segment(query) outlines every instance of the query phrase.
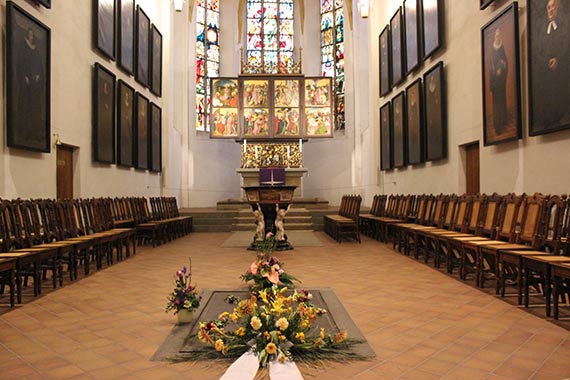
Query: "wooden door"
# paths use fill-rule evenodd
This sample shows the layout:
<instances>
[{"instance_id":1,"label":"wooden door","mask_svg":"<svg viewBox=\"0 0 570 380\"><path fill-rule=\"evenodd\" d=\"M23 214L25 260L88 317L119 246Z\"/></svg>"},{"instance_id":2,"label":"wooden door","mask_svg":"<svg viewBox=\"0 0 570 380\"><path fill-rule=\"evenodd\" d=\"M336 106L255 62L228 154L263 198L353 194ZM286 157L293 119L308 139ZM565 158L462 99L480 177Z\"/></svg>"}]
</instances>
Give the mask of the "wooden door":
<instances>
[{"instance_id":1,"label":"wooden door","mask_svg":"<svg viewBox=\"0 0 570 380\"><path fill-rule=\"evenodd\" d=\"M480 173L479 150L479 143L477 142L465 146L466 154L466 193L470 195L474 195L479 193L480 189Z\"/></svg>"},{"instance_id":2,"label":"wooden door","mask_svg":"<svg viewBox=\"0 0 570 380\"><path fill-rule=\"evenodd\" d=\"M57 145L57 199L73 199L73 148L65 145Z\"/></svg>"}]
</instances>

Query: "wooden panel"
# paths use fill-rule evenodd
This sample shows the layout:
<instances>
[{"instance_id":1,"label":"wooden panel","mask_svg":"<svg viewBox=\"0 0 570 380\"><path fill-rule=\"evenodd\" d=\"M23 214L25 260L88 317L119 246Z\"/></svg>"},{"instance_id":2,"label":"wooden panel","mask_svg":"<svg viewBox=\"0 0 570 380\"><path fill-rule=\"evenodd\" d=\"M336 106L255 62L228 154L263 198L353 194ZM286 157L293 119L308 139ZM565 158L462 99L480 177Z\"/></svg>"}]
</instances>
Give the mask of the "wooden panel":
<instances>
[{"instance_id":1,"label":"wooden panel","mask_svg":"<svg viewBox=\"0 0 570 380\"><path fill-rule=\"evenodd\" d=\"M73 148L65 146L59 145L57 147L57 199L73 199Z\"/></svg>"},{"instance_id":2,"label":"wooden panel","mask_svg":"<svg viewBox=\"0 0 570 380\"><path fill-rule=\"evenodd\" d=\"M480 189L480 175L479 152L479 142L465 146L466 154L466 193L470 195L474 195L479 193Z\"/></svg>"}]
</instances>

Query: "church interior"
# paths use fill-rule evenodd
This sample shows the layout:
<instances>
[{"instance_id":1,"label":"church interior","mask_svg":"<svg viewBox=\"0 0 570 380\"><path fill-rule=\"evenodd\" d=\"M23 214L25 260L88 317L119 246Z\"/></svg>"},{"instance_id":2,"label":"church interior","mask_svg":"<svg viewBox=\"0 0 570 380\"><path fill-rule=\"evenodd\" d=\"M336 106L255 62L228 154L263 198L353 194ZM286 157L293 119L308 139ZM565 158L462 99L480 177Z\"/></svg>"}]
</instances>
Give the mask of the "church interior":
<instances>
[{"instance_id":1,"label":"church interior","mask_svg":"<svg viewBox=\"0 0 570 380\"><path fill-rule=\"evenodd\" d=\"M281 380L324 379L570 380L570 178L566 174L570 133L570 3L561 0L340 0L0 0L2 70L0 159L0 379L162 379Z\"/></svg>"}]
</instances>

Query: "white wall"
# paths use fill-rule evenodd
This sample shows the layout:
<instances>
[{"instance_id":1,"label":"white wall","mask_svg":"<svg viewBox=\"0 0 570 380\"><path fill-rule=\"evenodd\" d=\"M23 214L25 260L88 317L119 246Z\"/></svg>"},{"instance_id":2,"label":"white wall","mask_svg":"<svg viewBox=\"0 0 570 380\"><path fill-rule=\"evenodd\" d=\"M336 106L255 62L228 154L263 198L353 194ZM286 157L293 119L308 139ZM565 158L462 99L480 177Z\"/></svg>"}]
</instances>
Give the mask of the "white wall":
<instances>
[{"instance_id":1,"label":"white wall","mask_svg":"<svg viewBox=\"0 0 570 380\"><path fill-rule=\"evenodd\" d=\"M94 163L92 159L92 132L91 103L93 63L99 62L148 98L163 108L163 139L164 145L163 166L169 169L165 172L180 171L179 158L170 156L168 152L176 152L178 143L170 130L172 126L172 112L169 102L173 97L170 72L170 20L172 11L169 0L143 0L137 1L163 34L163 98L158 98L135 82L134 78L123 73L114 62L108 61L92 49L92 1L53 1L51 9L35 6L32 2L22 0L14 2L51 28L51 115L52 149L48 154L30 152L5 146L5 128L0 138L0 196L5 198L56 197L56 165L55 134L59 135L62 142L80 147L75 155L74 184L74 197L138 195L151 196L161 195L161 179L159 174L132 169L118 168L114 165ZM6 1L0 1L2 13L0 23L5 32ZM0 111L0 120L5 126L5 115L3 107ZM3 52L5 40L1 40Z\"/></svg>"},{"instance_id":2,"label":"white wall","mask_svg":"<svg viewBox=\"0 0 570 380\"><path fill-rule=\"evenodd\" d=\"M523 105L523 140L483 148L482 126L481 67L480 28L512 2L499 0L484 11L480 11L477 1L445 0L446 47L435 57L428 60L416 74L411 75L385 98L378 99L378 54L377 39L379 34L403 1L395 0L373 0L370 17L369 46L370 56L368 62L371 87L368 92L371 111L369 126L375 133L368 133L369 139L363 139L363 162L371 163L363 168L368 178L378 173L381 190L386 193L461 193L465 191L465 175L459 145L476 141L480 141L481 192L490 193L523 192L566 193L570 187L570 176L564 175L570 155L568 147L570 131L564 131L538 137L528 137L527 105ZM448 159L381 173L379 169L379 108L439 60L444 61L448 99ZM521 78L523 85L523 104L527 100L526 91L527 80L526 17L526 0L520 0L519 5L519 20L521 55Z\"/></svg>"}]
</instances>

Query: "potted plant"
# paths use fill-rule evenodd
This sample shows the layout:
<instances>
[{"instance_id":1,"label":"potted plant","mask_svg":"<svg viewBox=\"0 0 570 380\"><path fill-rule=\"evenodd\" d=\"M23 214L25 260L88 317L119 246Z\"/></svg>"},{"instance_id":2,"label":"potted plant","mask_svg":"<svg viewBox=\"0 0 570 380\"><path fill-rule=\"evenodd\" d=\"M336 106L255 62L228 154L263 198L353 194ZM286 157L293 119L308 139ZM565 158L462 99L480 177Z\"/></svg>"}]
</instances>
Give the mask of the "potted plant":
<instances>
[{"instance_id":1,"label":"potted plant","mask_svg":"<svg viewBox=\"0 0 570 380\"><path fill-rule=\"evenodd\" d=\"M173 311L178 317L179 323L188 323L192 321L193 313L200 305L201 298L198 294L196 286L191 284L191 271L184 266L181 270L177 271L175 277L175 287L172 292L168 297L166 312Z\"/></svg>"}]
</instances>

